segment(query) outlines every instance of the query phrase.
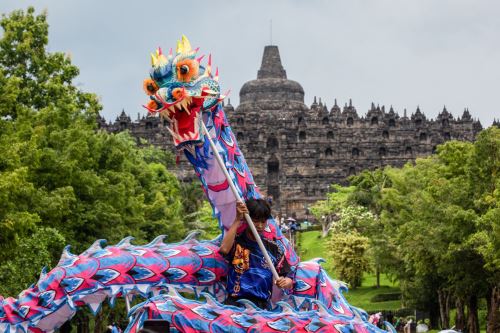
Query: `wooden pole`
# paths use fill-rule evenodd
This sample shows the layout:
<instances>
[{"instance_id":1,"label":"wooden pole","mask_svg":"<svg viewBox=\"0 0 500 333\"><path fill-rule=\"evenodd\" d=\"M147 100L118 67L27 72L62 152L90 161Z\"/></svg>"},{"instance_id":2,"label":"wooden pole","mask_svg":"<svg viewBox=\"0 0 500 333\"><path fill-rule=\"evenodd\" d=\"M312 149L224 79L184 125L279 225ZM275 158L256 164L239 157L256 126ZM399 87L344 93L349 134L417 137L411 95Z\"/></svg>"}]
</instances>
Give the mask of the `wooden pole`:
<instances>
[{"instance_id":1,"label":"wooden pole","mask_svg":"<svg viewBox=\"0 0 500 333\"><path fill-rule=\"evenodd\" d=\"M240 202L244 203L244 202L234 184L215 145L205 124L202 120L201 122L203 131L207 138L212 149L213 154L219 166L223 172L236 199ZM245 214L245 218L257 242L259 247L263 254L265 259L269 266L275 279L275 280L279 280L279 276L265 247L259 235L251 218L248 214Z\"/></svg>"}]
</instances>

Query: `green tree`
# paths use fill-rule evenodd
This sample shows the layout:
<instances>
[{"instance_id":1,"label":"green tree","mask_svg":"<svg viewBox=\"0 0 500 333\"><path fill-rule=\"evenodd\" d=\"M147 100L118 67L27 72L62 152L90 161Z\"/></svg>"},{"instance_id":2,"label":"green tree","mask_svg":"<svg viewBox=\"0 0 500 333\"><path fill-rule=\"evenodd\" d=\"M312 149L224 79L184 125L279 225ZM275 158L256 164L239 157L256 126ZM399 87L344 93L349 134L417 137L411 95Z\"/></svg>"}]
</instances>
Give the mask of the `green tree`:
<instances>
[{"instance_id":1,"label":"green tree","mask_svg":"<svg viewBox=\"0 0 500 333\"><path fill-rule=\"evenodd\" d=\"M39 228L31 236L24 239L15 248L10 251L10 258L4 261L0 265L0 279L2 282L0 285L0 294L7 294L14 290L19 290L19 286L28 285L36 281L41 272L42 267L51 268L58 262L54 259L60 255L60 250L65 244L64 238L56 229L46 228Z\"/></svg>"},{"instance_id":2,"label":"green tree","mask_svg":"<svg viewBox=\"0 0 500 333\"><path fill-rule=\"evenodd\" d=\"M474 145L474 149L467 168L474 199L473 204L478 215L475 232L470 236L468 245L481 255L487 275L488 287L487 299L488 311L488 318L487 333L500 332L500 278L500 179L499 175L500 169L500 129L492 126L479 134Z\"/></svg>"},{"instance_id":3,"label":"green tree","mask_svg":"<svg viewBox=\"0 0 500 333\"><path fill-rule=\"evenodd\" d=\"M328 203L331 197L317 205L319 214L334 212L338 220L332 227L333 234L343 238L345 234L353 231L369 239L368 253L374 258L382 259L377 263L399 280L406 305L430 312L432 326L436 326L439 318L442 328L451 326L449 313L454 299L457 313L455 324L457 328L475 332L479 331L478 305L482 297L486 299L488 314L487 332L498 332L500 297L499 241L500 223L499 196L500 130L493 127L479 133L476 143L468 143L451 141L439 146L435 155L408 164L401 168L388 167L382 170L366 171L350 179L350 187L336 193L349 192L337 206ZM364 210L373 213L373 218L363 219ZM342 252L342 245L334 250Z\"/></svg>"},{"instance_id":4,"label":"green tree","mask_svg":"<svg viewBox=\"0 0 500 333\"><path fill-rule=\"evenodd\" d=\"M204 239L213 239L220 235L221 231L219 227L217 219L213 215L213 209L208 201L204 201L200 209L193 213L188 218L193 221L188 223L191 230L197 230L201 232L201 237Z\"/></svg>"},{"instance_id":5,"label":"green tree","mask_svg":"<svg viewBox=\"0 0 500 333\"><path fill-rule=\"evenodd\" d=\"M438 147L437 155L424 159L417 159L415 166L408 165L401 169L386 169L393 186L384 193L382 201L385 206L382 212L382 220L388 231L396 237L400 262L398 273L403 290L416 307L430 309L434 319L440 312L442 325L447 326L449 307L445 305L450 295L456 298L458 303L457 309L463 309L463 303L468 307L468 318L467 329L472 332L479 331L478 308L478 298L486 296L491 275L486 268L484 257L471 240L477 233L477 229L482 213L478 206L474 188L485 188L477 185L470 171L482 167L486 160L474 159L476 144L480 144L480 137L477 143L449 142ZM421 293L422 285L432 293ZM420 295L428 297L416 297L420 290Z\"/></svg>"},{"instance_id":6,"label":"green tree","mask_svg":"<svg viewBox=\"0 0 500 333\"><path fill-rule=\"evenodd\" d=\"M381 201L384 190L391 187L390 178L385 174L384 169L377 169L375 170L366 170L350 178L350 183L355 189L349 197L349 200L364 207L368 208L375 217L374 222L369 226L368 231L364 235L370 238L370 249L371 257L376 276L376 287L380 288L380 274L389 272L384 268L391 265L393 261L392 253L394 250L394 245L391 241L388 234L384 232L384 229L380 221L380 215L382 211Z\"/></svg>"},{"instance_id":7,"label":"green tree","mask_svg":"<svg viewBox=\"0 0 500 333\"><path fill-rule=\"evenodd\" d=\"M310 207L311 212L322 225L322 232L321 237L326 237L331 227L338 219L340 210L347 206L349 203L349 197L355 189L355 187L346 187L336 184L332 184L331 191L327 195L327 200L320 200Z\"/></svg>"},{"instance_id":8,"label":"green tree","mask_svg":"<svg viewBox=\"0 0 500 333\"><path fill-rule=\"evenodd\" d=\"M38 15L30 8L26 11L15 11L9 15L3 15L0 24L4 31L0 39L0 261L14 267L20 263L10 259L29 238L39 230L55 230L79 253L96 240L103 237L113 243L131 234L141 243L166 233L170 242L178 240L188 231L182 217L198 208L188 207L183 188L167 167L174 163L171 154L150 147L139 149L134 141L127 133L111 134L96 130L96 117L101 107L94 95L81 91L72 84L79 71L63 53L47 53L48 27L45 13ZM6 293L13 294L26 287L20 267L11 271L13 275L10 281L20 281L16 286L0 279L1 284L7 286ZM31 272L25 273L33 283ZM61 245L57 257L62 249Z\"/></svg>"},{"instance_id":9,"label":"green tree","mask_svg":"<svg viewBox=\"0 0 500 333\"><path fill-rule=\"evenodd\" d=\"M329 254L332 259L335 272L339 279L348 283L352 289L361 286L363 273L369 268L369 262L366 256L366 252L368 247L368 239L362 236L358 233L354 231L354 232L345 233L343 232L331 234L328 243Z\"/></svg>"}]
</instances>

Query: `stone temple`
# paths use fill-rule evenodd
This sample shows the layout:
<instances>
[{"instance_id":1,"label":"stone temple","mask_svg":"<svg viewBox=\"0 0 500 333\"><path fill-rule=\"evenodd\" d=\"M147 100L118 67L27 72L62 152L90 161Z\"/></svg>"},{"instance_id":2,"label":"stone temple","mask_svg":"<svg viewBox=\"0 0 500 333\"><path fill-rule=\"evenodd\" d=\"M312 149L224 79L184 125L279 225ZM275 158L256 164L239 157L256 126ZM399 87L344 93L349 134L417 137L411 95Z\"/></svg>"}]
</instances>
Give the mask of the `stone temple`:
<instances>
[{"instance_id":1,"label":"stone temple","mask_svg":"<svg viewBox=\"0 0 500 333\"><path fill-rule=\"evenodd\" d=\"M294 216L298 218L307 218L309 214L308 207L316 201L324 198L332 183L345 183L347 177L366 169L373 169L387 165L398 166L433 153L437 145L449 140L473 141L482 127L478 120L473 120L468 110L464 110L461 117L455 118L444 107L435 120L426 118L418 107L409 117L405 109L402 117L392 109L373 105L364 115L359 115L351 100L342 107L336 104L329 110L317 97L309 107L304 102L304 90L298 82L287 79L286 70L282 67L278 46L265 46L261 67L257 73L257 79L246 82L240 90L240 103L235 109L229 102L224 109L257 184L265 194L272 195L274 212L281 216ZM103 118L99 119L100 127L112 132L127 130L141 143L149 143L172 151L171 137L163 127L167 125L162 119L151 117L140 117L134 122L123 111L115 122L107 124ZM176 171L181 181L195 178L190 166L182 157Z\"/></svg>"}]
</instances>

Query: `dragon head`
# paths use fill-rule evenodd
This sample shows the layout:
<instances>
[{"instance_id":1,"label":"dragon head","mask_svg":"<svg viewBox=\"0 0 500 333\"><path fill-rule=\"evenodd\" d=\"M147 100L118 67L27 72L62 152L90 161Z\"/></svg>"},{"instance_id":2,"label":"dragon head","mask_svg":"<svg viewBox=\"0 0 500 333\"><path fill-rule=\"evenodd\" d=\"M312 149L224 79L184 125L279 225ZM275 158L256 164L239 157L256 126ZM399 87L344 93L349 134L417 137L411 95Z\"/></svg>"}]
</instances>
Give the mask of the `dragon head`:
<instances>
[{"instance_id":1,"label":"dragon head","mask_svg":"<svg viewBox=\"0 0 500 333\"><path fill-rule=\"evenodd\" d=\"M150 102L144 106L150 113L158 113L170 123L169 130L173 137L175 146L179 148L203 142L203 136L200 129L200 123L202 119L202 112L211 112L224 97L220 95L220 89L218 81L218 69L213 77L211 65L211 55L205 67L200 64L204 56L196 58L198 49L192 49L189 40L183 35L181 40L177 42L176 55L172 55L172 49L166 56L159 47L155 53L151 54L152 66L150 73L150 78L144 80L144 90L150 97Z\"/></svg>"}]
</instances>

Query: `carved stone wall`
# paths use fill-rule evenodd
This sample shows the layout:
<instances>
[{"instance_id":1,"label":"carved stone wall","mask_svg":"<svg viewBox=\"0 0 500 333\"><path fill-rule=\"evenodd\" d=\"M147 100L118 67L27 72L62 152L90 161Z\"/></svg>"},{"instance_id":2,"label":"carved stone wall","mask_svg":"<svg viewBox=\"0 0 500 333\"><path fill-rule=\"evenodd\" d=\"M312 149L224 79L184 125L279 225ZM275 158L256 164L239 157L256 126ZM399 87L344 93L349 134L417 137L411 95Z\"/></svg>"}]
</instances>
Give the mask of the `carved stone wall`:
<instances>
[{"instance_id":1,"label":"carved stone wall","mask_svg":"<svg viewBox=\"0 0 500 333\"><path fill-rule=\"evenodd\" d=\"M266 46L257 78L244 84L240 91L240 104L235 108L229 103L224 108L238 142L253 173L256 182L263 192L273 196L275 212L283 216L308 217L308 207L317 200L324 199L331 183L345 183L348 176L366 169L373 169L387 165L398 166L433 153L437 145L449 140L473 141L482 127L478 120L473 120L467 108L460 117L455 118L444 108L435 120L426 118L419 108L408 117L405 109L402 117L390 107L388 111L383 107L372 105L365 115L359 115L351 100L341 108L336 104L329 110L316 96L311 106L304 105L304 91L299 83L287 79L277 46ZM140 117L134 122L123 112L114 123L106 124L103 118L98 121L101 127L113 132L127 129L136 137L139 143L151 143L162 148L172 150L172 144L168 132L162 128L165 124L159 119L151 117ZM196 177L183 156L175 172L182 181Z\"/></svg>"}]
</instances>

